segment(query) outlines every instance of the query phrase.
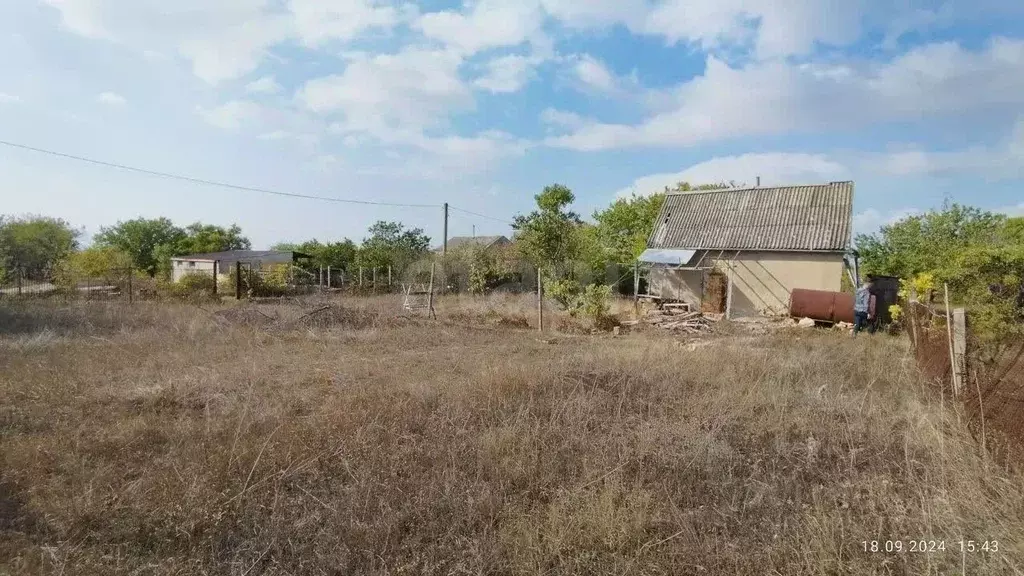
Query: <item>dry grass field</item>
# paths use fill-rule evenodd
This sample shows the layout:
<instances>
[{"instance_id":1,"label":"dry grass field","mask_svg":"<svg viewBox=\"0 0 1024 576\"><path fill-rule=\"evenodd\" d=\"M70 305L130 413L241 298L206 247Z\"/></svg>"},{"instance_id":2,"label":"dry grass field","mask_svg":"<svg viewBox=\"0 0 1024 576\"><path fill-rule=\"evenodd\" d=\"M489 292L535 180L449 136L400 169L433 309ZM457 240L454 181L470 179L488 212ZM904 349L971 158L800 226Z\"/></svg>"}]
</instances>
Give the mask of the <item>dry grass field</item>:
<instances>
[{"instance_id":1,"label":"dry grass field","mask_svg":"<svg viewBox=\"0 0 1024 576\"><path fill-rule=\"evenodd\" d=\"M1024 574L1024 476L992 461L915 369L902 340L887 337L857 338L824 331L708 336L706 346L691 349L662 334L573 335L533 332L529 300L441 300L437 322L397 315L395 298L370 299L305 317L317 304L260 305L260 310L149 303L0 306L0 574L449 575L689 575ZM920 540L945 542L945 550L910 552ZM885 541L902 541L904 553L885 553ZM976 541L977 552L961 554L960 539ZM881 552L864 552L862 541L880 541Z\"/></svg>"}]
</instances>

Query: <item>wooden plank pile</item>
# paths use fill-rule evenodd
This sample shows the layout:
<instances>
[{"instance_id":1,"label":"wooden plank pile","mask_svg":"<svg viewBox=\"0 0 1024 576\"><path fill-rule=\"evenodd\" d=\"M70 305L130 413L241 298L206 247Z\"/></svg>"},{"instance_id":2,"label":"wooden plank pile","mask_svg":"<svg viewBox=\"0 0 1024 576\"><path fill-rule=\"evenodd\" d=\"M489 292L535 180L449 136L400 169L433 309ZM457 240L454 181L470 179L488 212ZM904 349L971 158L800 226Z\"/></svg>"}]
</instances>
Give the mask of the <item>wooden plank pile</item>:
<instances>
[{"instance_id":1,"label":"wooden plank pile","mask_svg":"<svg viewBox=\"0 0 1024 576\"><path fill-rule=\"evenodd\" d=\"M649 310L644 317L643 322L663 329L688 333L696 333L708 330L713 323L713 319L707 318L701 311L691 311L688 304L683 303L679 304L665 304L661 308Z\"/></svg>"}]
</instances>

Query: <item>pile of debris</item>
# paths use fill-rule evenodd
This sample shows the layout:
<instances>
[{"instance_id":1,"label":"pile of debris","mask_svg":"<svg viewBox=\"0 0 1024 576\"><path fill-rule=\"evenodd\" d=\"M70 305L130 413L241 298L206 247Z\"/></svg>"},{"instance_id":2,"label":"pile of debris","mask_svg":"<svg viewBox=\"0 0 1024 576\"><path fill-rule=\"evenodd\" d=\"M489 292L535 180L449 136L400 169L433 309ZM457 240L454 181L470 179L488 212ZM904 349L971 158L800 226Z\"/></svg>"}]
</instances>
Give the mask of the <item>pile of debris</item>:
<instances>
[{"instance_id":1,"label":"pile of debris","mask_svg":"<svg viewBox=\"0 0 1024 576\"><path fill-rule=\"evenodd\" d=\"M667 330L689 333L693 334L709 330L716 320L699 311L691 311L688 304L665 304L660 307L648 310L643 318L642 322Z\"/></svg>"}]
</instances>

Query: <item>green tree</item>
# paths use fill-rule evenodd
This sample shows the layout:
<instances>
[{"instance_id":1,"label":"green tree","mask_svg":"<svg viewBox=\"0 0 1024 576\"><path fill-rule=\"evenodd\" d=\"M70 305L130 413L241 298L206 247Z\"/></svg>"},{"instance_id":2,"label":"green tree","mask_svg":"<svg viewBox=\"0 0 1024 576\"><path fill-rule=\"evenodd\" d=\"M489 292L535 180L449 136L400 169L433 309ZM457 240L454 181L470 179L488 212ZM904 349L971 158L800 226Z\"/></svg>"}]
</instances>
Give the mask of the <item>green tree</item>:
<instances>
[{"instance_id":1,"label":"green tree","mask_svg":"<svg viewBox=\"0 0 1024 576\"><path fill-rule=\"evenodd\" d=\"M356 257L357 265L369 268L384 268L391 266L396 273L400 274L410 265L429 251L430 238L424 234L422 229L416 228L406 230L403 224L396 222L378 221L369 228L369 235L358 249Z\"/></svg>"},{"instance_id":2,"label":"green tree","mask_svg":"<svg viewBox=\"0 0 1024 576\"><path fill-rule=\"evenodd\" d=\"M635 261L647 246L648 239L654 228L655 222L664 202L665 195L660 193L647 196L634 195L629 198L621 198L612 203L608 208L594 213L593 217L597 224L596 229L598 240L605 249L609 259L615 262L624 263Z\"/></svg>"},{"instance_id":3,"label":"green tree","mask_svg":"<svg viewBox=\"0 0 1024 576\"><path fill-rule=\"evenodd\" d=\"M113 226L101 228L95 239L97 245L117 248L130 256L135 268L154 277L160 269L162 259L179 254L179 248L188 236L186 231L176 226L167 218L148 219L140 218L132 220L120 222Z\"/></svg>"},{"instance_id":4,"label":"green tree","mask_svg":"<svg viewBox=\"0 0 1024 576\"><path fill-rule=\"evenodd\" d=\"M857 236L855 242L861 261L861 269L864 274L882 274L909 278L920 273L940 271L948 265L950 259L972 246L992 246L1000 243L1005 233L1006 217L972 207L954 204L919 215L910 216L893 224L882 227L878 233Z\"/></svg>"},{"instance_id":5,"label":"green tree","mask_svg":"<svg viewBox=\"0 0 1024 576\"><path fill-rule=\"evenodd\" d=\"M576 229L583 223L577 214L568 209L575 199L574 195L568 187L558 184L547 186L535 198L538 209L526 215L517 215L513 221L513 227L518 233L516 240L520 253L533 265L544 270L548 276L564 276L569 273L567 265L574 261L578 256L580 244Z\"/></svg>"},{"instance_id":6,"label":"green tree","mask_svg":"<svg viewBox=\"0 0 1024 576\"><path fill-rule=\"evenodd\" d=\"M0 267L8 271L7 276L13 276L13 270L19 267L28 278L41 280L50 278L56 265L77 248L80 231L73 228L64 220L40 216L26 216L16 218L0 217Z\"/></svg>"},{"instance_id":7,"label":"green tree","mask_svg":"<svg viewBox=\"0 0 1024 576\"><path fill-rule=\"evenodd\" d=\"M72 286L82 279L98 279L108 283L114 283L125 276L126 270L131 270L133 263L131 257L117 248L106 246L95 246L84 250L73 252L63 260L56 268L55 279L56 283L65 286Z\"/></svg>"},{"instance_id":8,"label":"green tree","mask_svg":"<svg viewBox=\"0 0 1024 576\"><path fill-rule=\"evenodd\" d=\"M251 242L247 237L243 236L241 228L237 225L233 225L227 228L213 225L208 225L197 222L185 227L185 237L176 244L175 249L176 255L207 253L235 250L251 250Z\"/></svg>"},{"instance_id":9,"label":"green tree","mask_svg":"<svg viewBox=\"0 0 1024 576\"><path fill-rule=\"evenodd\" d=\"M301 243L280 243L273 246L273 250L294 251L310 255L313 260L307 265L311 268L330 267L341 270L350 270L356 259L357 247L354 242L346 238L340 242L322 243L315 239Z\"/></svg>"}]
</instances>

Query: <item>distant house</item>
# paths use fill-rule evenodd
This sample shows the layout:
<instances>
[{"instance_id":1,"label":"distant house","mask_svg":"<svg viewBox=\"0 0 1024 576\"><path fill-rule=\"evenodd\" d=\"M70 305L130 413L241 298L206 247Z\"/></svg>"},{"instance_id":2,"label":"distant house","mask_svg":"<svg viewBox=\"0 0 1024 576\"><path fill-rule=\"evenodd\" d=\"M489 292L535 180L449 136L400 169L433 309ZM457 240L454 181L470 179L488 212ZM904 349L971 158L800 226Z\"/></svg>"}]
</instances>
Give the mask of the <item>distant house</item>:
<instances>
[{"instance_id":1,"label":"distant house","mask_svg":"<svg viewBox=\"0 0 1024 576\"><path fill-rule=\"evenodd\" d=\"M707 312L725 312L727 305L732 316L745 317L788 313L790 294L794 288L839 291L844 270L844 257L850 245L854 182L833 182L828 184L805 186L766 187L677 193L667 195L647 247L639 261L649 267L648 295L655 298L687 302Z\"/></svg>"},{"instance_id":2,"label":"distant house","mask_svg":"<svg viewBox=\"0 0 1024 576\"><path fill-rule=\"evenodd\" d=\"M457 237L453 237L448 240L447 247L449 251L463 247L476 246L488 250L509 245L511 242L506 236L500 235L495 236L473 236L467 237L463 236ZM434 250L438 253L444 249L441 246Z\"/></svg>"},{"instance_id":3,"label":"distant house","mask_svg":"<svg viewBox=\"0 0 1024 576\"><path fill-rule=\"evenodd\" d=\"M293 264L312 257L302 253L290 251L268 251L235 250L221 252L185 255L171 258L172 278L175 283L187 275L199 273L213 275L215 270L220 275L229 275L232 268L238 263L257 270L276 264Z\"/></svg>"}]
</instances>

